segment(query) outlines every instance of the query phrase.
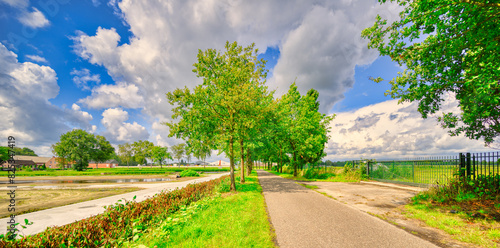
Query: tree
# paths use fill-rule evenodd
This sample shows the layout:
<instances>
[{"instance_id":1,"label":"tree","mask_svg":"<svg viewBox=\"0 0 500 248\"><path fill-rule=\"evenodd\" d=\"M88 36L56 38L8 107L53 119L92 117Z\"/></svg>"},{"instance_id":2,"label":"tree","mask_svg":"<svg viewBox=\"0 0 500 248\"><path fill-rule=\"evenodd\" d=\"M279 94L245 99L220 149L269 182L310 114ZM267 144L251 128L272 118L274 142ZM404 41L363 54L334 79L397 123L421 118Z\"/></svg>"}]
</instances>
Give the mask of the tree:
<instances>
[{"instance_id":1,"label":"tree","mask_svg":"<svg viewBox=\"0 0 500 248\"><path fill-rule=\"evenodd\" d=\"M114 149L109 149L106 144L109 144L104 137L98 138L94 135L80 129L75 129L60 136L60 141L53 145L52 146L53 153L67 162L72 162L74 169L80 171L88 167L88 162L92 160L97 160L105 157L110 156L114 153Z\"/></svg>"},{"instance_id":2,"label":"tree","mask_svg":"<svg viewBox=\"0 0 500 248\"><path fill-rule=\"evenodd\" d=\"M95 137L97 141L96 153L94 158L96 162L104 162L110 159L114 156L115 156L115 149L110 143L110 142L105 139L105 137L99 135L95 135Z\"/></svg>"},{"instance_id":3,"label":"tree","mask_svg":"<svg viewBox=\"0 0 500 248\"><path fill-rule=\"evenodd\" d=\"M329 124L335 115L327 116L319 112L318 92L312 88L305 96L301 96L297 89L297 87L294 82L290 87L289 91L282 98L280 102L279 114L283 121L283 127L281 136L287 141L289 152L292 156L292 164L294 171L294 176L297 176L297 170L300 163L315 163L325 156L324 150L325 144L328 140Z\"/></svg>"},{"instance_id":4,"label":"tree","mask_svg":"<svg viewBox=\"0 0 500 248\"><path fill-rule=\"evenodd\" d=\"M119 150L118 152L120 160L124 162L129 166L129 163L132 161L133 157L133 151L132 146L128 143L124 143L126 144L122 144L118 145Z\"/></svg>"},{"instance_id":5,"label":"tree","mask_svg":"<svg viewBox=\"0 0 500 248\"><path fill-rule=\"evenodd\" d=\"M151 158L151 151L154 146L155 145L151 142L146 140L144 141L140 140L135 142L131 145L133 153L134 153L133 157L136 162L140 164L146 164L148 158Z\"/></svg>"},{"instance_id":6,"label":"tree","mask_svg":"<svg viewBox=\"0 0 500 248\"><path fill-rule=\"evenodd\" d=\"M171 160L171 157L170 153L167 152L168 148L167 147L155 146L154 146L151 151L151 158L152 158L154 162L159 163L162 169L162 165L163 161L167 158L170 158Z\"/></svg>"},{"instance_id":7,"label":"tree","mask_svg":"<svg viewBox=\"0 0 500 248\"><path fill-rule=\"evenodd\" d=\"M13 151L15 155L34 156L38 156L32 149L25 147L22 148L18 147L13 147L12 150ZM8 148L6 147L0 146L0 149L4 148Z\"/></svg>"},{"instance_id":8,"label":"tree","mask_svg":"<svg viewBox=\"0 0 500 248\"><path fill-rule=\"evenodd\" d=\"M170 135L187 141L194 140L200 140L209 144L218 145L217 149L223 150L230 159L230 166L231 190L235 191L234 162L234 144L237 139L244 138L243 128L247 125L248 121L253 118L250 114L252 105L257 103L263 92L267 92L262 79L266 77L265 61L256 59L258 50L254 48L254 44L244 48L236 43L225 42L226 51L222 54L214 49L198 52L198 62L194 64L196 76L203 78L203 83L195 87L193 91L186 88L167 93L167 98L172 105L178 105L173 110L173 118L182 117L178 123L166 123L170 128ZM217 141L223 141L220 145Z\"/></svg>"},{"instance_id":9,"label":"tree","mask_svg":"<svg viewBox=\"0 0 500 248\"><path fill-rule=\"evenodd\" d=\"M0 164L4 161L8 161L10 157L9 156L9 148L7 147L0 147Z\"/></svg>"},{"instance_id":10,"label":"tree","mask_svg":"<svg viewBox=\"0 0 500 248\"><path fill-rule=\"evenodd\" d=\"M490 145L500 133L500 62L500 6L497 2L485 0L459 0L454 2L445 0L413 1L402 0L397 2L405 9L400 13L401 20L389 24L378 15L374 26L364 29L361 36L370 40L368 47L378 50L382 56L388 55L397 63L406 67L404 71L390 81L392 88L386 93L395 98L400 98L400 102L410 102L417 101L419 105L418 110L424 118L438 111L445 93L452 93L458 101L460 109L459 113L445 113L438 118L443 128L447 128L452 136L464 133L470 140L483 138L486 145ZM373 80L379 82L383 80L379 77ZM378 0L383 4L387 0Z\"/></svg>"},{"instance_id":11,"label":"tree","mask_svg":"<svg viewBox=\"0 0 500 248\"><path fill-rule=\"evenodd\" d=\"M184 143L180 143L180 144L175 145L171 147L173 153L173 157L177 159L179 162L180 165L180 160L183 156L185 152L185 145Z\"/></svg>"}]
</instances>

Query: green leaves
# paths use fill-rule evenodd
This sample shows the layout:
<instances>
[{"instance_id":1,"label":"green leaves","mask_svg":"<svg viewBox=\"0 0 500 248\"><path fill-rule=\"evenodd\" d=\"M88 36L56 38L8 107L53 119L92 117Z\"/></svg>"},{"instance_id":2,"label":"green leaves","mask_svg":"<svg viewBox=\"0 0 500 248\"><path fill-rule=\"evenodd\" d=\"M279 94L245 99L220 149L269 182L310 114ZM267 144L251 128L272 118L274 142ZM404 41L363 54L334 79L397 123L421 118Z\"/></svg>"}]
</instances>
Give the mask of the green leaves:
<instances>
[{"instance_id":1,"label":"green leaves","mask_svg":"<svg viewBox=\"0 0 500 248\"><path fill-rule=\"evenodd\" d=\"M404 65L407 69L390 81L392 88L387 94L402 101L419 102L419 111L424 118L440 109L443 94L452 92L459 103L462 112L456 114L457 119L442 118L442 126L450 129L450 133L457 135L461 133L472 139L483 138L486 144L491 144L500 133L500 89L500 21L500 5L487 0L472 1L466 0L455 2L444 0L418 1L405 1L396 1L404 8L400 15L400 20L389 24L378 15L373 26L363 30L361 36L369 40L368 47L379 50L381 56L388 56L400 65ZM381 82L381 77L372 81Z\"/></svg>"},{"instance_id":2,"label":"green leaves","mask_svg":"<svg viewBox=\"0 0 500 248\"><path fill-rule=\"evenodd\" d=\"M115 151L108 141L102 136L92 134L80 129L75 129L60 136L60 141L52 146L53 153L62 159L66 163L72 163L74 168L80 171L88 167L88 162L92 160L97 161L103 161L112 157Z\"/></svg>"}]
</instances>

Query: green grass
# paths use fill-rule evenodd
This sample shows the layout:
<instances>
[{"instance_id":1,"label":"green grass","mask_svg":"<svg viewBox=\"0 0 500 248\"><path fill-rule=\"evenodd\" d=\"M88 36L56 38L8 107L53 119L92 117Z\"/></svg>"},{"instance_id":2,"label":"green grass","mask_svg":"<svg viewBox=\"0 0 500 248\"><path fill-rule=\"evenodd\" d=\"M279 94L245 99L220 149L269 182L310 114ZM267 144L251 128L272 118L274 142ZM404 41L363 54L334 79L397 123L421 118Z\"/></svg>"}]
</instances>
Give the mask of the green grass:
<instances>
[{"instance_id":1,"label":"green grass","mask_svg":"<svg viewBox=\"0 0 500 248\"><path fill-rule=\"evenodd\" d=\"M500 243L500 223L495 221L479 220L470 220L465 213L461 212L454 214L439 208L436 208L429 204L423 203L418 204L410 204L405 206L405 217L418 219L424 221L429 226L440 229L451 235L452 238L464 242L473 244L482 247L498 247L498 243Z\"/></svg>"},{"instance_id":2,"label":"green grass","mask_svg":"<svg viewBox=\"0 0 500 248\"><path fill-rule=\"evenodd\" d=\"M239 184L237 179L237 185L238 193L225 193L206 198L182 209L162 222L160 226L152 230L136 241L128 244L128 247L247 247L275 247L273 240L274 234L272 233L265 208L265 202L262 193L262 189L258 182L257 176L254 171L251 176L246 178L246 184ZM219 187L224 191L228 189L224 184L229 184L228 179Z\"/></svg>"},{"instance_id":3,"label":"green grass","mask_svg":"<svg viewBox=\"0 0 500 248\"><path fill-rule=\"evenodd\" d=\"M16 176L89 176L112 175L146 175L171 173L175 172L179 172L184 170L189 169L200 172L225 172L229 170L229 168L222 168L222 169L211 167L204 168L202 167L166 167L160 168L140 167L142 168L134 167L128 168L110 168L88 169L83 171L67 170L56 170L52 169L36 171L32 171L20 170L16 171ZM0 171L0 176L7 177L8 173L7 171Z\"/></svg>"},{"instance_id":4,"label":"green grass","mask_svg":"<svg viewBox=\"0 0 500 248\"><path fill-rule=\"evenodd\" d=\"M334 182L358 182L361 180L360 176L356 173L342 173L342 167L338 167L332 174L334 174L334 176L332 176L326 179L308 179L302 176L301 177L299 172L298 176L294 177L293 174L287 173L282 173L271 170L265 170L267 171L284 178L299 181L313 181Z\"/></svg>"}]
</instances>

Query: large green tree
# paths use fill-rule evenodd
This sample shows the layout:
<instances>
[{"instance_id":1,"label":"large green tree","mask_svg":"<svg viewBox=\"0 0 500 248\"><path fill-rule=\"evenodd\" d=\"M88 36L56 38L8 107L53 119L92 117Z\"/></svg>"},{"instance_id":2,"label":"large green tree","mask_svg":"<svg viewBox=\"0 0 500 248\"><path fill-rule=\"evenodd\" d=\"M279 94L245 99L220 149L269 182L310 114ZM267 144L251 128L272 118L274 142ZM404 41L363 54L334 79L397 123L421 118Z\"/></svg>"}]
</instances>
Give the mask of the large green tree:
<instances>
[{"instance_id":1,"label":"large green tree","mask_svg":"<svg viewBox=\"0 0 500 248\"><path fill-rule=\"evenodd\" d=\"M124 162L129 166L129 164L133 159L133 149L131 145L132 144L126 143L124 144L122 144L118 145L118 155L121 161Z\"/></svg>"},{"instance_id":2,"label":"large green tree","mask_svg":"<svg viewBox=\"0 0 500 248\"><path fill-rule=\"evenodd\" d=\"M154 146L155 145L151 142L147 140L142 141L142 139L131 144L133 153L134 153L133 157L136 162L140 164L146 164L148 158L151 158L151 152Z\"/></svg>"},{"instance_id":3,"label":"large green tree","mask_svg":"<svg viewBox=\"0 0 500 248\"><path fill-rule=\"evenodd\" d=\"M154 146L151 150L151 158L152 158L154 162L159 163L162 168L163 162L166 158L172 159L171 155L168 151L168 148L166 147L158 146Z\"/></svg>"},{"instance_id":4,"label":"large green tree","mask_svg":"<svg viewBox=\"0 0 500 248\"><path fill-rule=\"evenodd\" d=\"M88 167L88 161L96 161L112 156L114 152L114 148L101 136L97 136L80 129L75 129L60 136L60 141L53 145L52 148L53 153L64 160L74 164L73 165L74 169L80 171Z\"/></svg>"},{"instance_id":5,"label":"large green tree","mask_svg":"<svg viewBox=\"0 0 500 248\"><path fill-rule=\"evenodd\" d=\"M184 143L180 143L180 144L175 145L171 147L173 155L173 157L177 159L180 166L180 159L184 156L185 150L186 145Z\"/></svg>"},{"instance_id":6,"label":"large green tree","mask_svg":"<svg viewBox=\"0 0 500 248\"><path fill-rule=\"evenodd\" d=\"M173 118L182 117L177 123L166 123L170 128L170 135L190 141L196 139L219 146L217 148L224 151L230 160L230 166L231 190L235 191L234 160L235 156L234 149L234 143L244 137L244 129L253 118L251 107L255 105L258 99L263 97L262 92L266 92L262 79L266 77L265 61L256 59L258 50L254 48L254 44L244 48L236 43L227 42L225 46L226 51L221 53L214 49L200 50L197 57L198 62L194 64L196 76L203 78L203 83L199 85L192 91L188 88L180 89L167 93L167 97L170 103L177 106L173 109Z\"/></svg>"},{"instance_id":7,"label":"large green tree","mask_svg":"<svg viewBox=\"0 0 500 248\"><path fill-rule=\"evenodd\" d=\"M2 163L4 161L8 161L10 157L9 156L9 148L7 147L1 147L0 145L0 163Z\"/></svg>"},{"instance_id":8,"label":"large green tree","mask_svg":"<svg viewBox=\"0 0 500 248\"><path fill-rule=\"evenodd\" d=\"M113 158L116 154L115 153L115 149L110 143L110 142L105 139L105 137L99 135L95 135L96 141L97 141L96 152L94 159L98 162L104 162L108 160Z\"/></svg>"},{"instance_id":9,"label":"large green tree","mask_svg":"<svg viewBox=\"0 0 500 248\"><path fill-rule=\"evenodd\" d=\"M424 118L438 111L445 93L451 92L459 102L460 113L444 113L439 119L443 128L448 128L451 135L463 134L472 139L484 139L486 145L490 145L500 133L500 3L492 0L435 0L421 1L397 0L398 4L404 8L399 15L401 19L391 23L377 16L374 26L364 29L361 36L370 40L368 47L379 50L381 56L389 56L400 65L404 65L406 69L390 81L392 88L388 93L394 98L400 98L400 102L410 102L417 101L419 105L418 110ZM384 80L376 77L375 81L379 82ZM381 4L387 0L379 0Z\"/></svg>"},{"instance_id":10,"label":"large green tree","mask_svg":"<svg viewBox=\"0 0 500 248\"><path fill-rule=\"evenodd\" d=\"M280 135L288 144L288 152L291 156L292 164L294 171L294 176L297 176L297 170L299 165L305 163L314 163L318 161L327 154L324 153L325 144L328 140L329 124L335 115L328 116L319 112L319 103L317 99L319 95L317 91L312 88L306 95L301 96L294 82L286 94L282 96L280 103L279 112L283 122Z\"/></svg>"}]
</instances>

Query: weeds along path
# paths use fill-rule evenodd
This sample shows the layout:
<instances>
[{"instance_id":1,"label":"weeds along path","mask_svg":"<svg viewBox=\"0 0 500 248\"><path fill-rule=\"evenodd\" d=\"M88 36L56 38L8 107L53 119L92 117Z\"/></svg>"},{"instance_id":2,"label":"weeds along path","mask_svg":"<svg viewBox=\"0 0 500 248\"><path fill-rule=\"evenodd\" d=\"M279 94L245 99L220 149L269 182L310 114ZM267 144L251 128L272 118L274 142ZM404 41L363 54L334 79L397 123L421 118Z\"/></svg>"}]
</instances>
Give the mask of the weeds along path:
<instances>
[{"instance_id":1,"label":"weeds along path","mask_svg":"<svg viewBox=\"0 0 500 248\"><path fill-rule=\"evenodd\" d=\"M258 171L259 180L262 187L271 222L274 227L277 238L278 246L283 247L370 247L402 247L411 248L438 247L431 243L408 233L375 217L334 200L297 184L293 181L285 179L265 171Z\"/></svg>"},{"instance_id":2,"label":"weeds along path","mask_svg":"<svg viewBox=\"0 0 500 248\"><path fill-rule=\"evenodd\" d=\"M135 201L140 202L162 191L170 191L178 188L182 188L189 184L208 181L228 174L227 172L222 174L215 174L187 181L167 183L159 183L154 187L138 191L112 196L84 202L58 207L20 215L16 217L16 222L23 223L25 218L34 223L21 231L20 235L32 235L44 231L47 227L54 226L60 226L64 225L87 218L91 216L103 213L105 210L104 206L114 205L118 200L125 201L123 200L131 201L136 196ZM0 234L5 234L7 231L7 223L10 218L2 218L0 221ZM46 204L50 206L50 200Z\"/></svg>"}]
</instances>

